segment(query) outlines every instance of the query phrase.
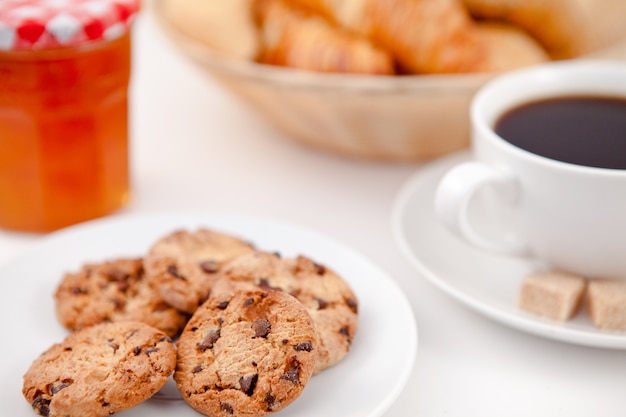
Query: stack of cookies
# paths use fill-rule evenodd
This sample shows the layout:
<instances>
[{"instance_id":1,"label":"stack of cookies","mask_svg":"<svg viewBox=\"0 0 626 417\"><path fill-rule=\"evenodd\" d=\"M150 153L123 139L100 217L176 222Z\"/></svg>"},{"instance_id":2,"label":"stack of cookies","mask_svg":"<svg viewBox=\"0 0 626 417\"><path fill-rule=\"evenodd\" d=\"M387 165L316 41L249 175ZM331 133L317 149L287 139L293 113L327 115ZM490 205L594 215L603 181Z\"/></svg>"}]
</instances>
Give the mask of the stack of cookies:
<instances>
[{"instance_id":1,"label":"stack of cookies","mask_svg":"<svg viewBox=\"0 0 626 417\"><path fill-rule=\"evenodd\" d=\"M38 414L46 416L105 416L133 407L155 394L172 374L183 399L198 412L212 416L262 416L282 409L298 398L312 376L341 361L349 351L357 328L357 299L348 284L332 270L305 257L283 258L278 254L258 250L250 243L230 235L202 228L194 231L175 231L154 243L143 259L118 259L86 264L78 271L64 275L55 295L58 320L73 333L61 343L54 345L38 358L24 376L23 394Z\"/></svg>"}]
</instances>

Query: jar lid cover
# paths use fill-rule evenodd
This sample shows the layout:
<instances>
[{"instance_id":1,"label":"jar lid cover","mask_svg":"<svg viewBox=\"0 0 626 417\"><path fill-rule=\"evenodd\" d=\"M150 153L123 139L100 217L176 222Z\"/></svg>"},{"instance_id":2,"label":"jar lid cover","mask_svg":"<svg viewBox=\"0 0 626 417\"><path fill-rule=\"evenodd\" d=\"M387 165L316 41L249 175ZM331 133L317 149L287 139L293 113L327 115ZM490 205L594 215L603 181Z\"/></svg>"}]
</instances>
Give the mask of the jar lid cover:
<instances>
[{"instance_id":1,"label":"jar lid cover","mask_svg":"<svg viewBox=\"0 0 626 417\"><path fill-rule=\"evenodd\" d=\"M120 36L126 32L139 9L139 0L0 0L0 50L23 50L46 49L78 45L85 42L104 39L112 39Z\"/></svg>"}]
</instances>

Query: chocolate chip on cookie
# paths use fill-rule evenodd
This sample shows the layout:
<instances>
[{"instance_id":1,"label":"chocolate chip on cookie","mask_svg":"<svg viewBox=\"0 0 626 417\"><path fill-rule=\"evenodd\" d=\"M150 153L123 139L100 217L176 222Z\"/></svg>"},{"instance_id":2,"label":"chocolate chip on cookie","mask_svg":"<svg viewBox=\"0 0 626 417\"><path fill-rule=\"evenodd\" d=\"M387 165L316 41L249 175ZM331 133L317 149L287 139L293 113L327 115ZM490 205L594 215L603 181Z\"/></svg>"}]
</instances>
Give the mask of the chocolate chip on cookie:
<instances>
[{"instance_id":1,"label":"chocolate chip on cookie","mask_svg":"<svg viewBox=\"0 0 626 417\"><path fill-rule=\"evenodd\" d=\"M129 321L128 320L140 321L157 328L172 338L180 332L188 320L188 316L168 305L154 288L150 286L145 277L143 262L141 258L122 258L98 263L87 263L77 272L65 274L55 293L56 309L57 317L67 329L76 330L103 322Z\"/></svg>"},{"instance_id":2,"label":"chocolate chip on cookie","mask_svg":"<svg viewBox=\"0 0 626 417\"><path fill-rule=\"evenodd\" d=\"M74 332L62 342L52 346L35 360L24 376L22 393L35 411L42 416L55 417L102 417L134 407L156 393L165 383L174 370L176 362L176 351L170 338L162 332L142 322L103 323Z\"/></svg>"},{"instance_id":3,"label":"chocolate chip on cookie","mask_svg":"<svg viewBox=\"0 0 626 417\"><path fill-rule=\"evenodd\" d=\"M283 292L258 290L248 292L244 291L211 298L196 310L178 341L178 362L174 378L183 397L195 410L213 417L261 416L283 409L300 395L312 375L316 358L315 352L316 336L311 319L304 306L291 296Z\"/></svg>"},{"instance_id":4,"label":"chocolate chip on cookie","mask_svg":"<svg viewBox=\"0 0 626 417\"><path fill-rule=\"evenodd\" d=\"M242 254L252 251L253 247L247 242L232 236L201 228L194 231L182 230L174 232L158 240L150 249L145 260L146 273L150 281L168 304L183 312L192 313L207 298L216 275L224 263Z\"/></svg>"},{"instance_id":5,"label":"chocolate chip on cookie","mask_svg":"<svg viewBox=\"0 0 626 417\"><path fill-rule=\"evenodd\" d=\"M278 254L256 251L240 256L224 266L220 279L214 286L213 291L215 295L232 293L238 290L262 289L267 290L280 290L290 294L300 301L307 309L313 321L317 333L318 345L316 350L317 360L315 373L318 373L342 360L349 351L357 329L358 319L358 303L355 295L347 283L331 269L317 263L306 257L281 258Z\"/></svg>"}]
</instances>

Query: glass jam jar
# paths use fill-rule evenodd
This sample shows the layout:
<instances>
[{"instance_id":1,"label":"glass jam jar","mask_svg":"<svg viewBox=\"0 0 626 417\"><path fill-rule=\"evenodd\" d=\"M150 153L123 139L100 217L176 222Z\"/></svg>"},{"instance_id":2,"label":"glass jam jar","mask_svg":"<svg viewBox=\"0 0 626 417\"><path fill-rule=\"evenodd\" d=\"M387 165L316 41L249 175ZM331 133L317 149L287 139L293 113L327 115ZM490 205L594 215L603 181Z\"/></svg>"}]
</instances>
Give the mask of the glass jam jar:
<instances>
[{"instance_id":1,"label":"glass jam jar","mask_svg":"<svg viewBox=\"0 0 626 417\"><path fill-rule=\"evenodd\" d=\"M128 91L131 63L130 25L139 7L137 0L1 0L0 5L0 228L27 231L46 232L111 213L125 204L129 197L128 127Z\"/></svg>"}]
</instances>

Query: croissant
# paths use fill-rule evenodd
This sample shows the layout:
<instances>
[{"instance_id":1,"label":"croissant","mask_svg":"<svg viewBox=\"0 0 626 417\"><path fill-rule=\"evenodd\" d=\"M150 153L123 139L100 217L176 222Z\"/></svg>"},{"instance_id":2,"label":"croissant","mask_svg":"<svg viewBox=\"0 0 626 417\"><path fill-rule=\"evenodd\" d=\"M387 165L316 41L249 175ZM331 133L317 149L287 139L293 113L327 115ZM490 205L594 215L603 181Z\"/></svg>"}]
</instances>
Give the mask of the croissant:
<instances>
[{"instance_id":1,"label":"croissant","mask_svg":"<svg viewBox=\"0 0 626 417\"><path fill-rule=\"evenodd\" d=\"M176 0L159 2L162 13L179 31L209 46L214 50L224 55L247 60L253 59L258 51L258 37L256 29L250 15L251 0L208 1L204 0Z\"/></svg>"},{"instance_id":2,"label":"croissant","mask_svg":"<svg viewBox=\"0 0 626 417\"><path fill-rule=\"evenodd\" d=\"M544 48L533 38L521 29L515 26L507 24L486 21L477 23L478 29L485 43L487 50L486 59L483 65L484 71L491 72L504 71L549 61L550 57Z\"/></svg>"},{"instance_id":3,"label":"croissant","mask_svg":"<svg viewBox=\"0 0 626 417\"><path fill-rule=\"evenodd\" d=\"M305 9L292 8L281 0L259 0L254 9L255 18L261 29L262 47L257 61L262 63L322 72L372 74L395 74L393 59L389 54L358 35L334 26L322 17L310 13Z\"/></svg>"},{"instance_id":4,"label":"croissant","mask_svg":"<svg viewBox=\"0 0 626 417\"><path fill-rule=\"evenodd\" d=\"M484 19L495 20L519 26L540 42L554 59L572 58L585 52L588 25L585 24L585 14L580 2L573 0L462 0L470 14L477 19Z\"/></svg>"},{"instance_id":5,"label":"croissant","mask_svg":"<svg viewBox=\"0 0 626 417\"><path fill-rule=\"evenodd\" d=\"M315 11L337 23L365 36L373 42L389 51L405 71L411 73L456 73L482 71L485 64L487 49L476 26L462 4L456 0L287 0L290 4L308 8Z\"/></svg>"}]
</instances>

